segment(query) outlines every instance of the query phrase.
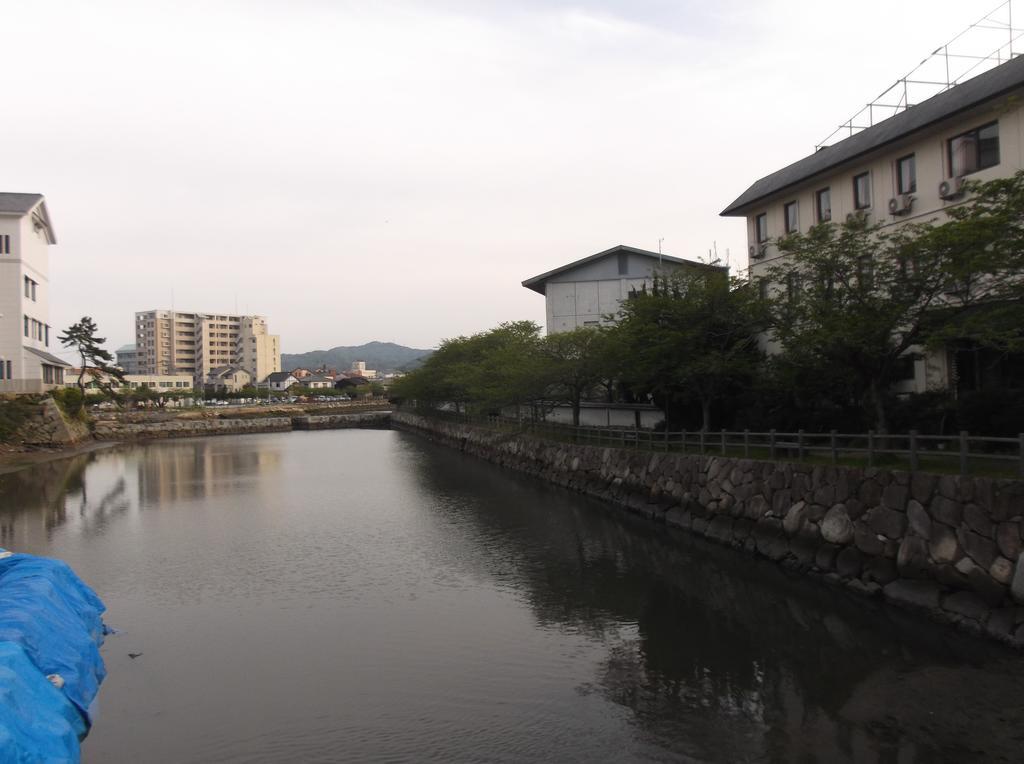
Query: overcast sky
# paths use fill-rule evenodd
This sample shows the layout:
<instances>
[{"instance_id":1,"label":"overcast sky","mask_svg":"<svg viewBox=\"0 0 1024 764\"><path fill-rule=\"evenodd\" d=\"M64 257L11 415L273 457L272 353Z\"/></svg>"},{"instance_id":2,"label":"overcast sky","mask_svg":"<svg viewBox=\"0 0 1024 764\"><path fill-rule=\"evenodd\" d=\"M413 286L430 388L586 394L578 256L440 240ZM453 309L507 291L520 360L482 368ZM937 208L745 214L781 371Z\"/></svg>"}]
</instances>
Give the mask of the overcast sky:
<instances>
[{"instance_id":1,"label":"overcast sky","mask_svg":"<svg viewBox=\"0 0 1024 764\"><path fill-rule=\"evenodd\" d=\"M2 190L45 193L59 242L51 251L51 323L60 330L84 314L93 316L113 347L133 340L133 312L157 308L264 313L287 353L381 340L422 347L514 319L544 320L543 297L520 286L521 280L620 243L655 250L690 259L706 258L713 243L734 268L746 265L744 224L717 214L756 179L810 153L816 142L938 46L997 4L997 0L858 0L699 0L443 0L408 2L321 0L17 2L2 0L4 77Z\"/></svg>"}]
</instances>

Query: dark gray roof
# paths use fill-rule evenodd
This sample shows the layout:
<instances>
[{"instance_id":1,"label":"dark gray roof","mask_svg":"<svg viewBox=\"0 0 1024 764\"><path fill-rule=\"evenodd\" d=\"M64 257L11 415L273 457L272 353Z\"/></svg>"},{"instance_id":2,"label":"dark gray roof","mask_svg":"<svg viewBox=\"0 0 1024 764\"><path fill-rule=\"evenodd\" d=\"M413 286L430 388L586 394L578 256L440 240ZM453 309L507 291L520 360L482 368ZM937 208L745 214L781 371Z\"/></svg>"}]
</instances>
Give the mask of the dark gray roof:
<instances>
[{"instance_id":1,"label":"dark gray roof","mask_svg":"<svg viewBox=\"0 0 1024 764\"><path fill-rule=\"evenodd\" d=\"M32 210L43 198L42 194L27 193L0 192L0 213L7 213L26 214Z\"/></svg>"},{"instance_id":2,"label":"dark gray roof","mask_svg":"<svg viewBox=\"0 0 1024 764\"><path fill-rule=\"evenodd\" d=\"M743 216L745 208L765 198L857 158L982 103L1002 96L1024 85L1024 56L1018 56L1010 61L981 74L833 145L825 148L757 181L719 214L723 216Z\"/></svg>"},{"instance_id":3,"label":"dark gray roof","mask_svg":"<svg viewBox=\"0 0 1024 764\"><path fill-rule=\"evenodd\" d=\"M616 253L624 252L647 257L667 263L717 269L722 267L674 257L625 245L619 245L583 258L526 280L522 281L523 286L544 295L544 286L547 281L559 274Z\"/></svg>"},{"instance_id":4,"label":"dark gray roof","mask_svg":"<svg viewBox=\"0 0 1024 764\"><path fill-rule=\"evenodd\" d=\"M265 381L270 382L278 382L286 380L288 377L292 376L291 372L285 371L271 373L267 376Z\"/></svg>"},{"instance_id":5,"label":"dark gray roof","mask_svg":"<svg viewBox=\"0 0 1024 764\"><path fill-rule=\"evenodd\" d=\"M25 345L24 349L37 356L48 364L64 367L71 367L71 364L47 352L26 346Z\"/></svg>"},{"instance_id":6,"label":"dark gray roof","mask_svg":"<svg viewBox=\"0 0 1024 764\"><path fill-rule=\"evenodd\" d=\"M114 353L133 353L137 352L137 348L135 344L127 344L120 347Z\"/></svg>"},{"instance_id":7,"label":"dark gray roof","mask_svg":"<svg viewBox=\"0 0 1024 764\"><path fill-rule=\"evenodd\" d=\"M226 365L212 368L208 375L211 376L223 377L236 372L244 370L239 367L231 365Z\"/></svg>"}]
</instances>

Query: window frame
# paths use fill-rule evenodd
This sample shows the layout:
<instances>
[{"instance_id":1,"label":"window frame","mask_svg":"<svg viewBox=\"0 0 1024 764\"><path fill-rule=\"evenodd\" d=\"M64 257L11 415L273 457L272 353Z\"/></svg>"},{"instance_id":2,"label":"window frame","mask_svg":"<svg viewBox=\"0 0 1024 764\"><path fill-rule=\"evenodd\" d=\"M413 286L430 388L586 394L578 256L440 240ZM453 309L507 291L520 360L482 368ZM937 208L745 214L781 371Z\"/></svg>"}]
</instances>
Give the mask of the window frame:
<instances>
[{"instance_id":1,"label":"window frame","mask_svg":"<svg viewBox=\"0 0 1024 764\"><path fill-rule=\"evenodd\" d=\"M829 186L815 191L815 210L816 218L818 223L830 222L832 219L831 188ZM823 210L821 202L823 193L828 195L828 212L827 216L823 214Z\"/></svg>"},{"instance_id":2,"label":"window frame","mask_svg":"<svg viewBox=\"0 0 1024 764\"><path fill-rule=\"evenodd\" d=\"M870 170L854 175L852 180L853 184L854 210L867 210L872 207L873 199L871 179L871 175ZM861 197L858 181L865 178L866 195L866 200Z\"/></svg>"},{"instance_id":3,"label":"window frame","mask_svg":"<svg viewBox=\"0 0 1024 764\"><path fill-rule=\"evenodd\" d=\"M759 245L765 244L768 240L767 212L763 212L755 216L754 221L754 233L755 243Z\"/></svg>"},{"instance_id":4,"label":"window frame","mask_svg":"<svg viewBox=\"0 0 1024 764\"><path fill-rule=\"evenodd\" d=\"M946 142L946 158L948 165L949 178L966 176L1001 164L1001 151L999 131L999 120L994 120L950 137ZM954 150L953 145L955 141L972 136L974 140L974 166L969 169L961 168L963 172L954 172ZM982 155L980 134L984 129L996 127L995 161L989 164L981 165L981 159Z\"/></svg>"},{"instance_id":5,"label":"window frame","mask_svg":"<svg viewBox=\"0 0 1024 764\"><path fill-rule=\"evenodd\" d=\"M797 199L783 204L784 230L786 234L792 234L799 231L799 208ZM792 227L791 224L790 213L792 210Z\"/></svg>"},{"instance_id":6,"label":"window frame","mask_svg":"<svg viewBox=\"0 0 1024 764\"><path fill-rule=\"evenodd\" d=\"M916 167L916 157L915 153L911 153L896 159L895 165L896 187L897 194L902 195L917 193ZM910 165L910 188L903 188L903 166L909 161Z\"/></svg>"}]
</instances>

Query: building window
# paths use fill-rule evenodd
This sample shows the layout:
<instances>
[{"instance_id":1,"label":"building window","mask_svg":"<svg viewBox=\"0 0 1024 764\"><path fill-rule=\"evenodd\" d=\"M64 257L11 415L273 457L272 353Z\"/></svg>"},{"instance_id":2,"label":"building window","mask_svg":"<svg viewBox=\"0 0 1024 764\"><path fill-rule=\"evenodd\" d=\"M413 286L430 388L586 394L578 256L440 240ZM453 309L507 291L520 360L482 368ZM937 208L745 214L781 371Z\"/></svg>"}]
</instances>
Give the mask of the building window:
<instances>
[{"instance_id":1,"label":"building window","mask_svg":"<svg viewBox=\"0 0 1024 764\"><path fill-rule=\"evenodd\" d=\"M755 233L756 241L760 244L766 242L768 238L767 225L767 213L763 213L756 216L755 221Z\"/></svg>"},{"instance_id":2,"label":"building window","mask_svg":"<svg viewBox=\"0 0 1024 764\"><path fill-rule=\"evenodd\" d=\"M854 176L853 180L854 194L854 205L857 210L865 209L871 207L871 198L870 175L868 172Z\"/></svg>"},{"instance_id":3,"label":"building window","mask_svg":"<svg viewBox=\"0 0 1024 764\"><path fill-rule=\"evenodd\" d=\"M864 290L869 290L873 288L873 261L869 255L865 255L858 258L857 265L857 278L858 286Z\"/></svg>"},{"instance_id":4,"label":"building window","mask_svg":"<svg viewBox=\"0 0 1024 764\"><path fill-rule=\"evenodd\" d=\"M957 177L969 174L999 164L999 146L998 123L993 122L951 138L948 144L948 158L951 176Z\"/></svg>"},{"instance_id":5,"label":"building window","mask_svg":"<svg viewBox=\"0 0 1024 764\"><path fill-rule=\"evenodd\" d=\"M825 188L816 192L815 197L816 214L817 222L820 223L831 221L832 215L830 193L830 188Z\"/></svg>"},{"instance_id":6,"label":"building window","mask_svg":"<svg viewBox=\"0 0 1024 764\"><path fill-rule=\"evenodd\" d=\"M797 201L784 204L785 233L789 234L794 233L798 230L798 210Z\"/></svg>"},{"instance_id":7,"label":"building window","mask_svg":"<svg viewBox=\"0 0 1024 764\"><path fill-rule=\"evenodd\" d=\"M50 325L44 325L45 339L45 346L49 347L50 337Z\"/></svg>"},{"instance_id":8,"label":"building window","mask_svg":"<svg viewBox=\"0 0 1024 764\"><path fill-rule=\"evenodd\" d=\"M5 234L5 235L0 236L0 253L5 254L10 254L10 236Z\"/></svg>"},{"instance_id":9,"label":"building window","mask_svg":"<svg viewBox=\"0 0 1024 764\"><path fill-rule=\"evenodd\" d=\"M24 296L29 299L30 296L30 285L31 281L28 276L25 276L23 280L24 284Z\"/></svg>"},{"instance_id":10,"label":"building window","mask_svg":"<svg viewBox=\"0 0 1024 764\"><path fill-rule=\"evenodd\" d=\"M27 339L30 335L30 318L26 315L23 316L24 330L24 335Z\"/></svg>"},{"instance_id":11,"label":"building window","mask_svg":"<svg viewBox=\"0 0 1024 764\"><path fill-rule=\"evenodd\" d=\"M757 284L758 288L758 296L760 300L765 301L769 298L769 284L768 280L763 278L758 280Z\"/></svg>"},{"instance_id":12,"label":"building window","mask_svg":"<svg viewBox=\"0 0 1024 764\"><path fill-rule=\"evenodd\" d=\"M802 290L802 280L799 274L791 272L786 277L786 282L787 296L789 300L796 300L799 296Z\"/></svg>"},{"instance_id":13,"label":"building window","mask_svg":"<svg viewBox=\"0 0 1024 764\"><path fill-rule=\"evenodd\" d=\"M911 154L897 160L896 166L897 186L897 194L908 194L916 192L916 170L915 155Z\"/></svg>"}]
</instances>

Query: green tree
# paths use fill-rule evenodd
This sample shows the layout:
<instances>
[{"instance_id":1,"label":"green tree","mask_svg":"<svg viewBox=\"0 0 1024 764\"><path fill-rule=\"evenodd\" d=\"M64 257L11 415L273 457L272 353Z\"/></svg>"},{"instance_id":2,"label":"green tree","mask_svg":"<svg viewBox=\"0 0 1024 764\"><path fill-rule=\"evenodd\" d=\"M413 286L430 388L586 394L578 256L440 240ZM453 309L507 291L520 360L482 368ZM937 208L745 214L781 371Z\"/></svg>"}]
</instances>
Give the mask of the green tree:
<instances>
[{"instance_id":1,"label":"green tree","mask_svg":"<svg viewBox=\"0 0 1024 764\"><path fill-rule=\"evenodd\" d=\"M545 384L545 397L550 400L568 404L572 410L573 424L579 426L581 403L612 376L608 354L610 333L596 327L582 327L574 330L549 334L541 340L538 347L539 355L540 376Z\"/></svg>"},{"instance_id":2,"label":"green tree","mask_svg":"<svg viewBox=\"0 0 1024 764\"><path fill-rule=\"evenodd\" d=\"M74 349L80 356L80 371L77 384L84 400L85 394L85 378L87 374L95 380L102 390L114 398L114 391L112 385L104 380L112 378L121 386L125 385L124 374L120 368L113 365L114 356L102 347L107 339L97 336L98 327L90 317L85 316L78 322L73 324L58 337L63 346Z\"/></svg>"},{"instance_id":3,"label":"green tree","mask_svg":"<svg viewBox=\"0 0 1024 764\"><path fill-rule=\"evenodd\" d=\"M675 273L655 279L652 289L631 296L623 304L614 342L622 349L621 374L635 391L651 393L670 410L676 404L695 402L700 406L702 429L710 429L712 405L749 380L755 373L762 356L758 348L757 335L763 324L760 304L749 283L729 279L722 271Z\"/></svg>"},{"instance_id":4,"label":"green tree","mask_svg":"<svg viewBox=\"0 0 1024 764\"><path fill-rule=\"evenodd\" d=\"M1007 351L1022 346L1021 274L1024 238L1024 172L1013 178L967 186L973 202L950 210L945 223L873 224L857 217L840 225L827 223L777 241L783 257L766 274L773 335L788 355L841 368L854 380L876 430L888 431L887 393L905 356L955 340L967 340Z\"/></svg>"},{"instance_id":5,"label":"green tree","mask_svg":"<svg viewBox=\"0 0 1024 764\"><path fill-rule=\"evenodd\" d=\"M457 411L491 411L506 406L537 402L543 391L543 380L540 374L539 337L540 327L530 320L504 323L486 332L444 340L436 351L418 368L395 382L389 394L396 400L414 400L423 405L434 407L444 404L453 405Z\"/></svg>"}]
</instances>

